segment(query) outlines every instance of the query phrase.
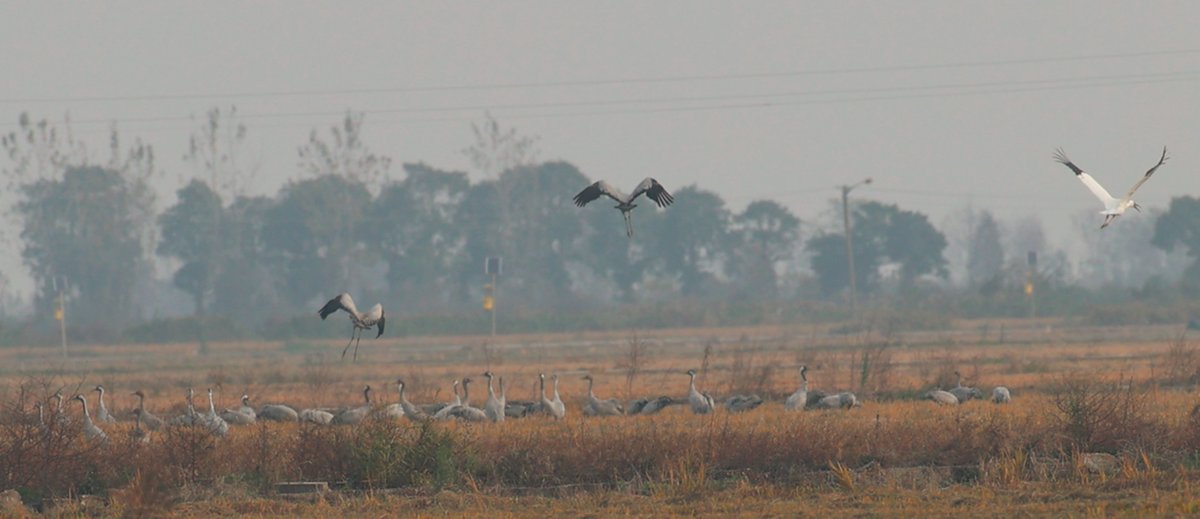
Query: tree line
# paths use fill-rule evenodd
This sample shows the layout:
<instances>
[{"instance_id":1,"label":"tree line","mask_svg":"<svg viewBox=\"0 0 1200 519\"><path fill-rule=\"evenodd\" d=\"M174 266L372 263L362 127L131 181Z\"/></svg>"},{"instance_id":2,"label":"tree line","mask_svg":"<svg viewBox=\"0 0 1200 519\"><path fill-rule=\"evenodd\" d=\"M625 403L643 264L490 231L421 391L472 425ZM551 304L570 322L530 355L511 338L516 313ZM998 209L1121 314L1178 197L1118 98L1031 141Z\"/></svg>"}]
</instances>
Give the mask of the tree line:
<instances>
[{"instance_id":1,"label":"tree line","mask_svg":"<svg viewBox=\"0 0 1200 519\"><path fill-rule=\"evenodd\" d=\"M735 213L719 195L678 177L662 178L677 202L661 211L648 204L634 214L639 234L626 238L619 213L603 207L574 208L570 197L593 181L569 162L537 160L536 140L502 128L490 117L475 128L475 142L464 151L485 177L474 183L464 171L447 171L421 162L403 163L393 176L390 159L371 151L363 141L361 116L350 113L326 134L315 132L299 148L298 176L272 196L248 196L238 186L254 171L237 149L247 135L234 110L213 110L198 122L185 161L196 169L190 182L178 190L175 203L158 211L149 182L158 173L152 147L140 141L125 149L113 129L108 160L101 160L49 123L22 116L18 130L2 139L10 162L5 171L15 204L22 258L36 282L35 313L40 319L52 315L60 283L66 282L75 322L121 327L138 322L152 302L137 298L155 280L155 262L171 265L170 282L189 297L196 316L224 316L248 326L270 318L311 313L316 302L345 290L364 302L382 301L392 314L435 314L477 310L482 296L485 257L503 257L500 304L516 310L582 309L609 304L693 299L752 300L810 299L840 301L848 287L847 252L840 225L813 228L774 200L757 200ZM865 199L852 205L854 266L862 293L946 284L948 238L921 213ZM962 233L968 286L977 293L1000 292L1020 284L1011 259L1023 252L1006 254L999 223L984 211ZM1195 258L1200 251L1200 199L1179 197L1154 221L1153 244L1163 249L1184 248ZM1200 268L1193 260L1185 278L1200 286Z\"/></svg>"}]
</instances>

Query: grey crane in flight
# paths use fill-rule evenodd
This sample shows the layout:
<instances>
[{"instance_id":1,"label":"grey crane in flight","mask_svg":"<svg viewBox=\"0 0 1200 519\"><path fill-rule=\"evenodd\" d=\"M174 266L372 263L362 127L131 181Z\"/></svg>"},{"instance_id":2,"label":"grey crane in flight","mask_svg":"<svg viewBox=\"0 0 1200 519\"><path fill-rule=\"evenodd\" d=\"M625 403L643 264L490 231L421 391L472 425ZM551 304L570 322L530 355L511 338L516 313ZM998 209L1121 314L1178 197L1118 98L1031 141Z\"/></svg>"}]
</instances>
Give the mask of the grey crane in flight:
<instances>
[{"instance_id":1,"label":"grey crane in flight","mask_svg":"<svg viewBox=\"0 0 1200 519\"><path fill-rule=\"evenodd\" d=\"M607 196L617 202L616 209L620 210L624 218L628 237L633 237L633 230L631 218L631 210L638 206L633 202L643 193L660 207L665 207L673 203L674 199L658 181L653 178L647 177L629 194L625 194L605 181L601 180L590 185L579 193L573 198L575 205L582 207L603 195Z\"/></svg>"}]
</instances>

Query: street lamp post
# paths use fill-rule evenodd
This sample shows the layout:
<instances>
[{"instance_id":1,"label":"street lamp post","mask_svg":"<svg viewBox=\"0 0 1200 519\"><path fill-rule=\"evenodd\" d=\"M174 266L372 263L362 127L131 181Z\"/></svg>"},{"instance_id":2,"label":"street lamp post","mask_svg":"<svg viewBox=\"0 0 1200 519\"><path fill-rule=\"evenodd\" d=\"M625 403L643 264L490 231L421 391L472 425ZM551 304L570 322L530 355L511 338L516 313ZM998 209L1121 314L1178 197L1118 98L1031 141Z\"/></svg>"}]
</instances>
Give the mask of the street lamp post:
<instances>
[{"instance_id":1,"label":"street lamp post","mask_svg":"<svg viewBox=\"0 0 1200 519\"><path fill-rule=\"evenodd\" d=\"M851 191L859 186L872 183L873 179L869 177L852 185L841 185L844 223L844 229L846 245L849 276L850 298L852 315L857 315L856 291L856 276L854 264L852 237L852 229L848 203L848 196Z\"/></svg>"}]
</instances>

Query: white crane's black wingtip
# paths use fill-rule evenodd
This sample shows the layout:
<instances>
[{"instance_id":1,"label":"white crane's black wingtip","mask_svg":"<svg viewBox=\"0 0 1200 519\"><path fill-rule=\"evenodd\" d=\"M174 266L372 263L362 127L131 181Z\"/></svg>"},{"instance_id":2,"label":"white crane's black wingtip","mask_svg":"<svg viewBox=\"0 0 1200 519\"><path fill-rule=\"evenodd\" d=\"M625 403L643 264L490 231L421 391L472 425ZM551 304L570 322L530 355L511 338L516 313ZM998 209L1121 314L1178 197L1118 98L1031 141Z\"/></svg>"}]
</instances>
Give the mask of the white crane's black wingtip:
<instances>
[{"instance_id":1,"label":"white crane's black wingtip","mask_svg":"<svg viewBox=\"0 0 1200 519\"><path fill-rule=\"evenodd\" d=\"M1074 164L1066 155L1062 148L1057 148L1053 156L1056 161L1066 166L1074 172L1077 176L1083 173L1083 170Z\"/></svg>"}]
</instances>

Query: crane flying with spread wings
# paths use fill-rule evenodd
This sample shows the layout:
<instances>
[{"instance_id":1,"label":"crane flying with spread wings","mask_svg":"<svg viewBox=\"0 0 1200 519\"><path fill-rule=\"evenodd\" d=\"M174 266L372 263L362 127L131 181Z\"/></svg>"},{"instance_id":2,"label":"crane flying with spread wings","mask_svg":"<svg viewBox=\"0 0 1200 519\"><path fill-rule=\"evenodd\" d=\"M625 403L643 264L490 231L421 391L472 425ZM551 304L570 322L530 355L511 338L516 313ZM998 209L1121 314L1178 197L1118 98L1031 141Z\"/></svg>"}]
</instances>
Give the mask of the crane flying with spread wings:
<instances>
[{"instance_id":1,"label":"crane flying with spread wings","mask_svg":"<svg viewBox=\"0 0 1200 519\"><path fill-rule=\"evenodd\" d=\"M354 355L354 361L357 357L357 347L356 337L360 342L362 331L375 327L378 331L376 339L383 334L385 326L385 315L381 304L374 305L371 309L364 313L358 311L352 298L348 293L342 293L329 301L318 311L322 320L338 310L343 310L348 314L353 326L352 333L350 340L344 349L341 356L343 360L351 344L355 344Z\"/></svg>"},{"instance_id":2,"label":"crane flying with spread wings","mask_svg":"<svg viewBox=\"0 0 1200 519\"><path fill-rule=\"evenodd\" d=\"M665 207L673 203L674 199L658 181L653 178L647 177L628 195L620 191L605 181L601 180L592 184L576 195L573 199L577 207L582 207L604 195L619 203L614 208L620 210L624 218L628 237L633 237L633 230L631 218L631 210L638 206L633 202L643 193L660 207Z\"/></svg>"},{"instance_id":3,"label":"crane flying with spread wings","mask_svg":"<svg viewBox=\"0 0 1200 519\"><path fill-rule=\"evenodd\" d=\"M1144 174L1129 190L1122 198L1118 199L1114 197L1090 175L1074 164L1065 154L1061 148L1057 149L1054 156L1055 160L1071 169L1079 180L1104 204L1104 210L1100 212L1106 217L1100 229L1106 228L1118 217L1125 213L1127 209L1132 208L1141 213L1140 205L1132 200L1133 195L1153 174L1168 158L1166 146L1164 147L1159 161Z\"/></svg>"}]
</instances>

